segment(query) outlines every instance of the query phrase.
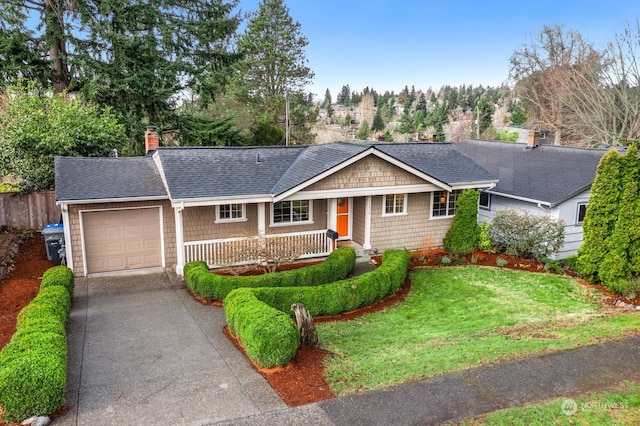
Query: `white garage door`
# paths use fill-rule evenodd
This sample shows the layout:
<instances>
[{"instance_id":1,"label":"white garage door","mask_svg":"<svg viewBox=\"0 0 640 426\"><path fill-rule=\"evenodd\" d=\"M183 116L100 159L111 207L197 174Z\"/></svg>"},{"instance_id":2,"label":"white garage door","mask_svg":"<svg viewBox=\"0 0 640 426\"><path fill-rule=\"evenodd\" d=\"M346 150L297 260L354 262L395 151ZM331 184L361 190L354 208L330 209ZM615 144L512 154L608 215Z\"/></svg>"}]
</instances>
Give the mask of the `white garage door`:
<instances>
[{"instance_id":1,"label":"white garage door","mask_svg":"<svg viewBox=\"0 0 640 426\"><path fill-rule=\"evenodd\" d=\"M160 208L141 208L133 209L83 212L83 230L87 267L87 273L103 272L162 266L161 247Z\"/></svg>"}]
</instances>

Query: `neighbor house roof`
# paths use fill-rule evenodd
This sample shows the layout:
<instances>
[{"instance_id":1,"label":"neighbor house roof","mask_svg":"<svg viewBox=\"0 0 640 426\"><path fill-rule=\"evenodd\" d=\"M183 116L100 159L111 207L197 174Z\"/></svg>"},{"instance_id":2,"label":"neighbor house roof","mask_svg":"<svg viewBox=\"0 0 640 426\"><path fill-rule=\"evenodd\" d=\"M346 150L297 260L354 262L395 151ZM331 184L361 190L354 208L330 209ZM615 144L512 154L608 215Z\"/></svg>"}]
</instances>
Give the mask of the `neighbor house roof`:
<instances>
[{"instance_id":1,"label":"neighbor house roof","mask_svg":"<svg viewBox=\"0 0 640 426\"><path fill-rule=\"evenodd\" d=\"M150 199L167 198L167 194L159 172L151 157L108 158L98 157L56 157L54 161L55 167L55 178L56 200L60 202L77 201L91 201L120 200L144 198Z\"/></svg>"},{"instance_id":2,"label":"neighbor house roof","mask_svg":"<svg viewBox=\"0 0 640 426\"><path fill-rule=\"evenodd\" d=\"M499 179L498 184L488 192L553 206L565 201L589 188L593 183L598 164L607 149L592 149L542 145L530 149L524 144L493 141L471 140L454 144L457 149L468 156Z\"/></svg>"},{"instance_id":3,"label":"neighbor house roof","mask_svg":"<svg viewBox=\"0 0 640 426\"><path fill-rule=\"evenodd\" d=\"M357 143L338 142L334 143L300 146L240 147L159 147L152 156L131 158L90 158L56 157L56 198L61 201L166 197L174 201L239 198L270 199L300 190L306 184L336 171L369 154L377 155L412 173L447 187L468 184L492 186L496 181L493 176L449 143Z\"/></svg>"}]
</instances>

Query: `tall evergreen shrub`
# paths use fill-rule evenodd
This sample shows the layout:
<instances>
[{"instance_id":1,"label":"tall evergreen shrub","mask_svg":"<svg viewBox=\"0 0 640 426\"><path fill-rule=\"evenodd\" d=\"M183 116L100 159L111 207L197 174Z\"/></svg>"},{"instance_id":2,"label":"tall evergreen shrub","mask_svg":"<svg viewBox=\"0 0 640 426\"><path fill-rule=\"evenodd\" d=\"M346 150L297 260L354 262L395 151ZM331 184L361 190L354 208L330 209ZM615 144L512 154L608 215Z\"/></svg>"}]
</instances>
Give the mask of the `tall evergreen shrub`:
<instances>
[{"instance_id":1,"label":"tall evergreen shrub","mask_svg":"<svg viewBox=\"0 0 640 426\"><path fill-rule=\"evenodd\" d=\"M600 280L598 268L607 255L607 240L613 232L617 218L619 198L623 188L621 184L620 155L617 150L612 149L602 157L598 166L595 179L591 191L591 195L583 223L583 243L579 249L577 265L579 271L589 282L596 282Z\"/></svg>"},{"instance_id":2,"label":"tall evergreen shrub","mask_svg":"<svg viewBox=\"0 0 640 426\"><path fill-rule=\"evenodd\" d=\"M637 145L630 145L625 155L620 155L617 151L613 150L606 154L600 162L592 189L592 193L583 224L584 234L584 241L578 252L578 269L587 279L593 282L599 281L615 291L623 291L630 280L640 274L640 162Z\"/></svg>"},{"instance_id":3,"label":"tall evergreen shrub","mask_svg":"<svg viewBox=\"0 0 640 426\"><path fill-rule=\"evenodd\" d=\"M475 190L468 189L463 191L458 198L456 206L456 210L451 227L447 232L443 241L444 249L450 252L460 254L469 254L474 250L478 249L480 240L480 228L477 221L478 211L478 203L479 193Z\"/></svg>"}]
</instances>

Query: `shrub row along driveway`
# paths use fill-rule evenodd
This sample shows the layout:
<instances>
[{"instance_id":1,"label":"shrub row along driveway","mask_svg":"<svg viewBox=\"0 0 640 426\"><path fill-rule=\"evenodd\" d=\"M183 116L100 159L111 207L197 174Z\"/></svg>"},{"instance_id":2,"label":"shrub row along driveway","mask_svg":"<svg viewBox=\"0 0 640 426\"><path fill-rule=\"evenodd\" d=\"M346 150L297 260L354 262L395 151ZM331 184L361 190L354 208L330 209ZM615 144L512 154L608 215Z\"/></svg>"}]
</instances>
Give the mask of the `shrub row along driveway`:
<instances>
[{"instance_id":1,"label":"shrub row along driveway","mask_svg":"<svg viewBox=\"0 0 640 426\"><path fill-rule=\"evenodd\" d=\"M77 278L72 310L68 325L69 359L69 374L67 386L67 403L72 409L54 423L57 425L122 425L126 424L169 425L208 424L286 407L277 395L223 334L224 320L222 309L202 305L189 294L180 279L163 273L117 277Z\"/></svg>"}]
</instances>

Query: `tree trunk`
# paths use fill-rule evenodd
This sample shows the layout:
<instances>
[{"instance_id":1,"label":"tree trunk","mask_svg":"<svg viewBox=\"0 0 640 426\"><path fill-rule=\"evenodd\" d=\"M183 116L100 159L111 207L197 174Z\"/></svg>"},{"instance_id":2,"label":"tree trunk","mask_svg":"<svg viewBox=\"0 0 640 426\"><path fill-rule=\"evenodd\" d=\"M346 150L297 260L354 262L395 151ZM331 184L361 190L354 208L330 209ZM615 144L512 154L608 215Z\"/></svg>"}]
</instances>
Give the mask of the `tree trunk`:
<instances>
[{"instance_id":1,"label":"tree trunk","mask_svg":"<svg viewBox=\"0 0 640 426\"><path fill-rule=\"evenodd\" d=\"M55 92L58 93L62 92L69 87L68 68L65 34L64 15L64 2L58 2L50 0L44 0L45 10L46 36L50 45L48 52L52 67L52 72L50 76L50 80Z\"/></svg>"},{"instance_id":2,"label":"tree trunk","mask_svg":"<svg viewBox=\"0 0 640 426\"><path fill-rule=\"evenodd\" d=\"M300 303L295 303L291 305L291 309L295 314L297 326L301 337L301 343L311 348L315 348L320 347L320 340L319 340L313 319L306 309L304 305Z\"/></svg>"}]
</instances>

